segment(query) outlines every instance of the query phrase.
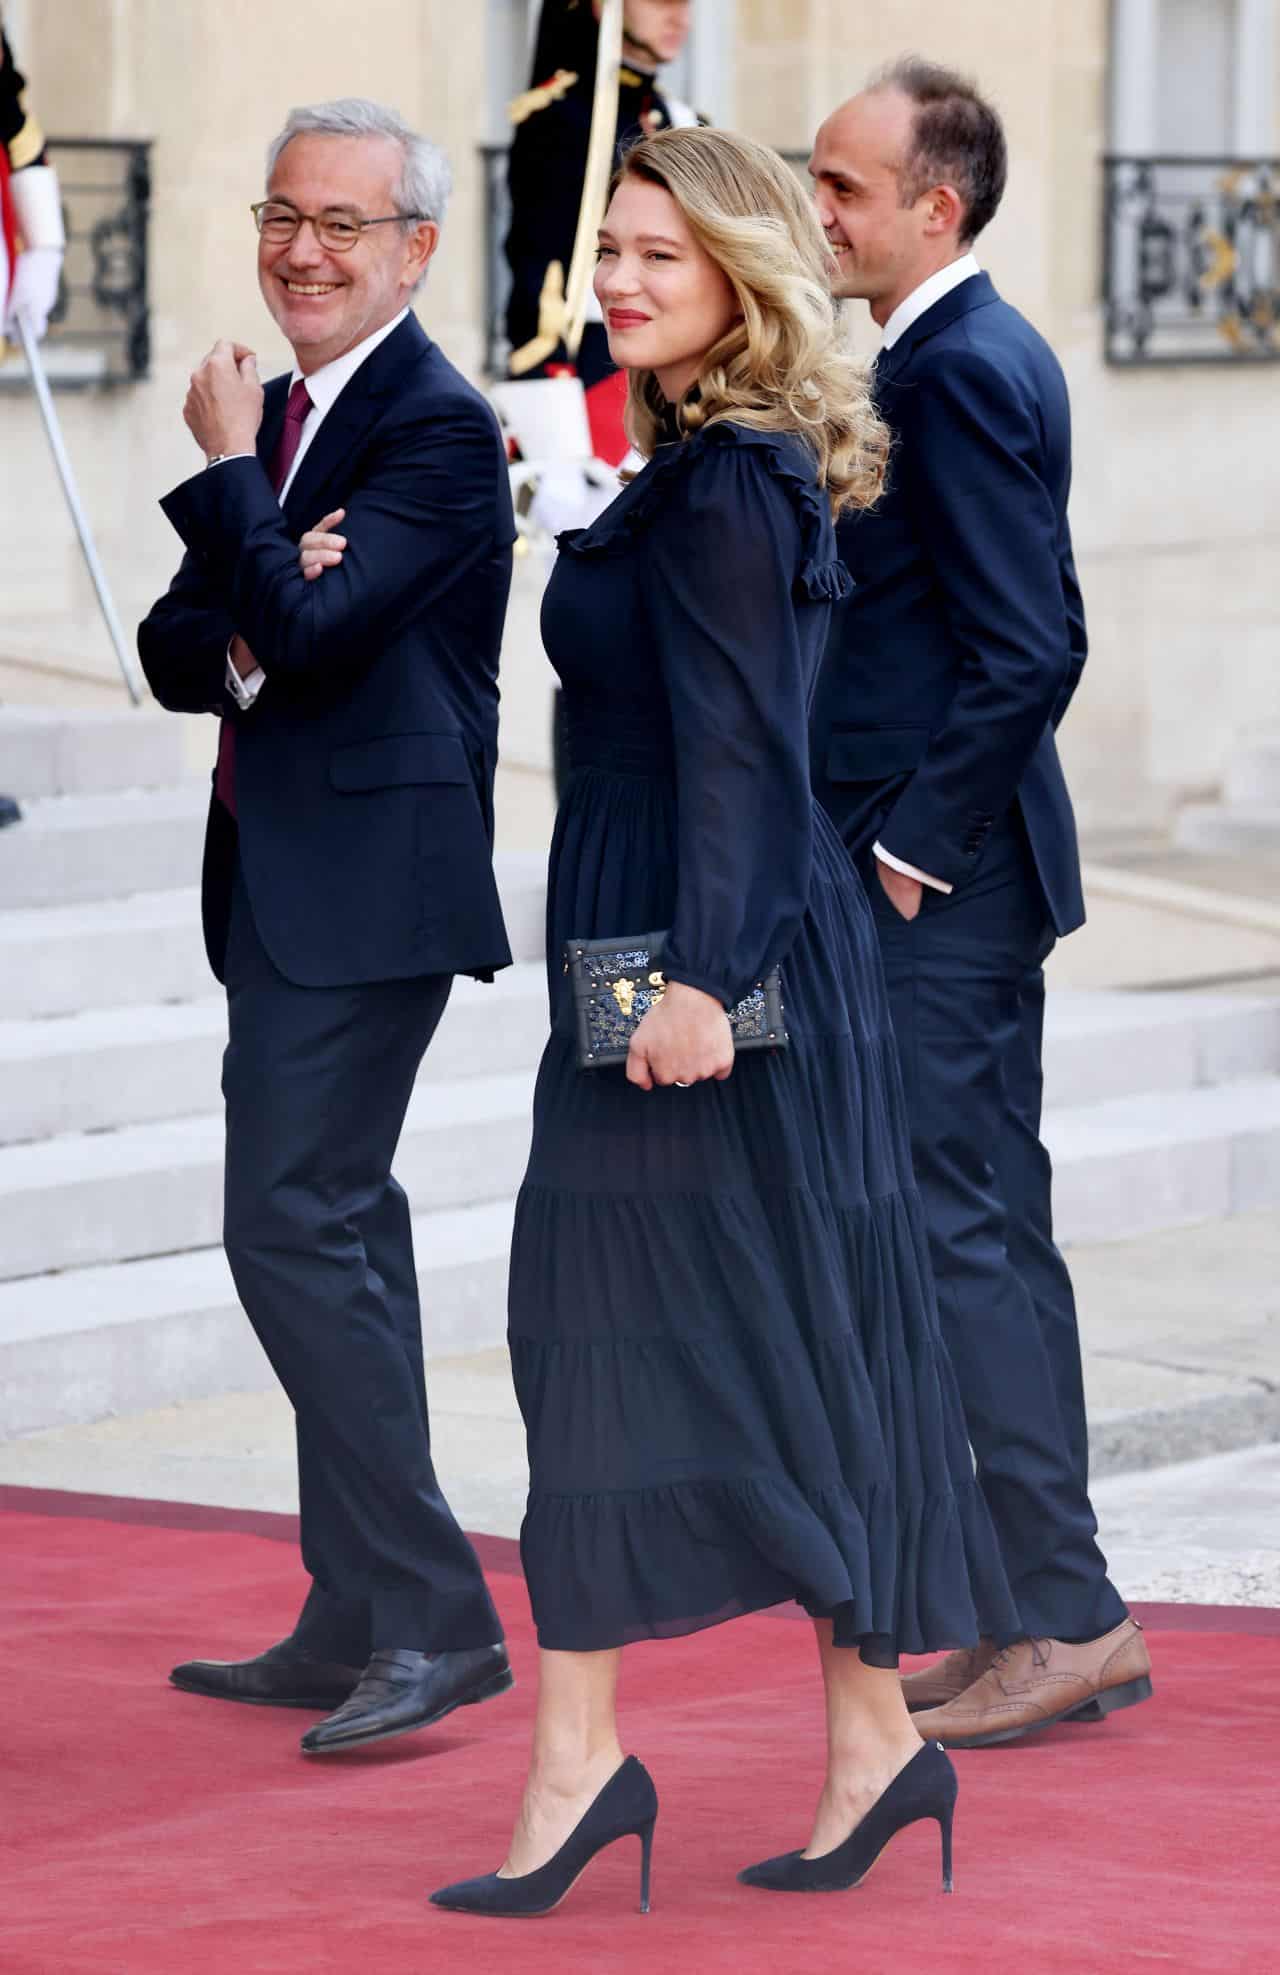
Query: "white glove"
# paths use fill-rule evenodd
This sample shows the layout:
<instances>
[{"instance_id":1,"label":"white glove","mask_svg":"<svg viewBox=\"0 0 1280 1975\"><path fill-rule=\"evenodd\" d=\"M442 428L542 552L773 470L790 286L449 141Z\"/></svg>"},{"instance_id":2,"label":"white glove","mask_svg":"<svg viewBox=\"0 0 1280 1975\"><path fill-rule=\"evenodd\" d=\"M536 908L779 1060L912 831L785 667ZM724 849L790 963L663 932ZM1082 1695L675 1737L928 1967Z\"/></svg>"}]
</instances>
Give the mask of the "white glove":
<instances>
[{"instance_id":1,"label":"white glove","mask_svg":"<svg viewBox=\"0 0 1280 1975\"><path fill-rule=\"evenodd\" d=\"M16 340L16 317L23 314L37 342L45 336L49 315L56 301L63 256L62 248L34 247L23 250L18 260L11 291L5 327L12 339Z\"/></svg>"},{"instance_id":2,"label":"white glove","mask_svg":"<svg viewBox=\"0 0 1280 1975\"><path fill-rule=\"evenodd\" d=\"M65 244L57 175L51 166L31 166L12 175L10 186L17 226L22 245L15 272L5 324L6 332L16 335L16 317L21 311L38 341L46 333L48 318L56 300Z\"/></svg>"}]
</instances>

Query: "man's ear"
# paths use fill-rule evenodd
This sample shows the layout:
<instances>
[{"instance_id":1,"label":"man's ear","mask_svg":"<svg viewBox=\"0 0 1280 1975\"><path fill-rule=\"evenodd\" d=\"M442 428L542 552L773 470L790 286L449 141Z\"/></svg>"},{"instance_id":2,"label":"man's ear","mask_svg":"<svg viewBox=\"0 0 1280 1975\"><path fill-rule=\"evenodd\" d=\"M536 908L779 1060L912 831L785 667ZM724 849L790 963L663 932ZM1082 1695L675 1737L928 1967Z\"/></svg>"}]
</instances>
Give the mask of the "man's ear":
<instances>
[{"instance_id":1,"label":"man's ear","mask_svg":"<svg viewBox=\"0 0 1280 1975\"><path fill-rule=\"evenodd\" d=\"M927 236L937 237L954 230L958 233L963 224L965 209L964 203L955 187L944 183L933 187L924 195L927 202L925 230Z\"/></svg>"},{"instance_id":2,"label":"man's ear","mask_svg":"<svg viewBox=\"0 0 1280 1975\"><path fill-rule=\"evenodd\" d=\"M404 276L404 283L408 286L416 285L437 249L440 238L440 225L433 221L423 221L418 223L408 237Z\"/></svg>"}]
</instances>

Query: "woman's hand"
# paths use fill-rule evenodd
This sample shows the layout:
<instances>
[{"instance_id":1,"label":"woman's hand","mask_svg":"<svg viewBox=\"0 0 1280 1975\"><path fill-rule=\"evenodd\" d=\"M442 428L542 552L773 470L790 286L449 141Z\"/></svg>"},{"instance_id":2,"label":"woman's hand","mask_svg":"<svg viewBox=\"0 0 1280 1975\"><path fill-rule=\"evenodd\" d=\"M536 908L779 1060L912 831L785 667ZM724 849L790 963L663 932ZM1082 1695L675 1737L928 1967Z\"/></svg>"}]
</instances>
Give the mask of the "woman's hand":
<instances>
[{"instance_id":1,"label":"woman's hand","mask_svg":"<svg viewBox=\"0 0 1280 1975\"><path fill-rule=\"evenodd\" d=\"M308 581L318 579L325 569L339 565L348 542L344 536L331 532L344 518L345 510L340 508L324 516L314 529L305 532L300 541L300 562L304 578Z\"/></svg>"},{"instance_id":2,"label":"woman's hand","mask_svg":"<svg viewBox=\"0 0 1280 1975\"><path fill-rule=\"evenodd\" d=\"M627 1079L646 1091L658 1086L689 1085L711 1078L726 1080L732 1072L734 1056L730 1023L722 1004L713 996L681 982L669 982L660 1002L643 1017L632 1036L626 1067Z\"/></svg>"}]
</instances>

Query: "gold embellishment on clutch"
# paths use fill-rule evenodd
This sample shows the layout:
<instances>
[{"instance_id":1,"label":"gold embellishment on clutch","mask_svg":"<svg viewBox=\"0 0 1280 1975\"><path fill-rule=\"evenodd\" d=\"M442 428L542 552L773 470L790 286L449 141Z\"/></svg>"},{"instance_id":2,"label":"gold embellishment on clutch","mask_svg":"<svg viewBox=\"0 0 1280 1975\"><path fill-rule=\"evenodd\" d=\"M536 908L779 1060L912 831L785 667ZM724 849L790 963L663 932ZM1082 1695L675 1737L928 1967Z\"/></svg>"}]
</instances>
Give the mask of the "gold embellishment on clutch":
<instances>
[{"instance_id":1,"label":"gold embellishment on clutch","mask_svg":"<svg viewBox=\"0 0 1280 1975\"><path fill-rule=\"evenodd\" d=\"M580 1069L624 1064L637 1026L662 1000L669 985L663 965L666 934L656 932L607 939L570 941L565 948L565 962L571 982ZM735 1051L786 1047L787 1039L778 970L774 968L763 981L758 981L729 1013Z\"/></svg>"}]
</instances>

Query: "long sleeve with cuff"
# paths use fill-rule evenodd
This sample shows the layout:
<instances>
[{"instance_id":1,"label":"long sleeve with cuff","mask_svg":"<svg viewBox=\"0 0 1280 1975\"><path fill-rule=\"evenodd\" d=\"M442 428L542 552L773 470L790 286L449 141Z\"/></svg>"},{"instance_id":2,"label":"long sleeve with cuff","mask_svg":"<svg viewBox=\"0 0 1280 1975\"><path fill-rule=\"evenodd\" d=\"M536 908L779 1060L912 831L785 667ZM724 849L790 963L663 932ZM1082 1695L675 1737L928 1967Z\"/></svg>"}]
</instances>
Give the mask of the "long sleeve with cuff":
<instances>
[{"instance_id":1,"label":"long sleeve with cuff","mask_svg":"<svg viewBox=\"0 0 1280 1975\"><path fill-rule=\"evenodd\" d=\"M812 844L812 808L808 770L806 693L792 597L801 536L793 501L757 447L709 443L651 533L648 602L657 656L669 694L677 769L677 882L675 914L667 949L667 977L706 991L730 1007L789 950L808 903Z\"/></svg>"},{"instance_id":2,"label":"long sleeve with cuff","mask_svg":"<svg viewBox=\"0 0 1280 1975\"><path fill-rule=\"evenodd\" d=\"M234 625L254 653L268 679L280 675L299 685L325 683L367 662L479 560L492 553L503 519L497 504L493 430L484 406L459 399L431 421L406 423L379 455L367 478L347 499L343 531L348 543L341 564L311 583L302 575L295 533L258 459L229 459L214 472L197 475L165 498L161 506L190 550L199 556Z\"/></svg>"}]
</instances>

